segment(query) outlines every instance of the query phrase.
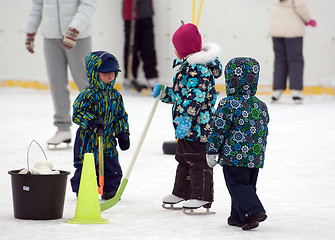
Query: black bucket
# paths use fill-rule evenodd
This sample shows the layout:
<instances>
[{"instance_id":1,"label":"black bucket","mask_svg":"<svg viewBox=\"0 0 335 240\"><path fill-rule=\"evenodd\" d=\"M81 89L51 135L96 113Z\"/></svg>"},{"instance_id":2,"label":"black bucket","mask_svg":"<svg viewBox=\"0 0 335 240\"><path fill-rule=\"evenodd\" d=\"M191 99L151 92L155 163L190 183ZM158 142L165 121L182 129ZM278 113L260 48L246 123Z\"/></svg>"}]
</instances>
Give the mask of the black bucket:
<instances>
[{"instance_id":1,"label":"black bucket","mask_svg":"<svg viewBox=\"0 0 335 240\"><path fill-rule=\"evenodd\" d=\"M67 176L71 173L67 171L60 171L60 174L50 175L43 175L21 174L17 173L21 170L13 170L8 172L11 176L14 211L14 217L20 219L46 220L62 218L63 214L64 203L67 180Z\"/></svg>"},{"instance_id":2,"label":"black bucket","mask_svg":"<svg viewBox=\"0 0 335 240\"><path fill-rule=\"evenodd\" d=\"M44 220L57 219L62 218L63 214L64 203L67 181L67 177L71 172L59 170L60 174L19 174L20 170L12 170L8 172L11 176L14 214L14 217L20 219ZM29 171L29 151L32 143L36 143L39 146L47 160L46 156L41 146L37 142L33 140L28 147L27 160L27 166Z\"/></svg>"}]
</instances>

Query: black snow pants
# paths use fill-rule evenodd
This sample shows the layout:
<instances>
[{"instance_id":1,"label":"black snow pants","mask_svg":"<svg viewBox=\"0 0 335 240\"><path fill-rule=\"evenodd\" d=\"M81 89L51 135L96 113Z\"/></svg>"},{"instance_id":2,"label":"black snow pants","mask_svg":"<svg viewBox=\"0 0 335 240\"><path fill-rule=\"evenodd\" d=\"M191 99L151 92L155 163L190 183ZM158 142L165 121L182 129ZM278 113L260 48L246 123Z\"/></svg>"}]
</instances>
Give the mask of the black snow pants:
<instances>
[{"instance_id":1,"label":"black snow pants","mask_svg":"<svg viewBox=\"0 0 335 240\"><path fill-rule=\"evenodd\" d=\"M186 199L195 199L213 202L213 169L207 165L206 156L206 143L195 142L191 141L182 140L178 140L177 146L176 153L175 157L179 164L178 164L176 172L174 188L172 193L177 196Z\"/></svg>"}]
</instances>

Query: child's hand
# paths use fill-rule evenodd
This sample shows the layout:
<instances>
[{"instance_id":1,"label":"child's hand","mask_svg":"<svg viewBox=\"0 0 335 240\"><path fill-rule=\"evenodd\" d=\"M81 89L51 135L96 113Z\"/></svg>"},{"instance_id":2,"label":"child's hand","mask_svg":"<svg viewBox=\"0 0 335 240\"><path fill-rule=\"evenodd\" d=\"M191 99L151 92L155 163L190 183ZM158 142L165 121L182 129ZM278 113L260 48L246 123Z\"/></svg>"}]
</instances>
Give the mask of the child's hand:
<instances>
[{"instance_id":1,"label":"child's hand","mask_svg":"<svg viewBox=\"0 0 335 240\"><path fill-rule=\"evenodd\" d=\"M163 91L165 87L165 85L160 84L156 84L154 87L153 91L152 92L153 97L155 98L159 96L162 90Z\"/></svg>"},{"instance_id":2,"label":"child's hand","mask_svg":"<svg viewBox=\"0 0 335 240\"><path fill-rule=\"evenodd\" d=\"M216 154L211 155L207 154L206 153L206 158L208 166L212 168L216 166L218 162L217 162L216 158L217 160L218 155Z\"/></svg>"},{"instance_id":3,"label":"child's hand","mask_svg":"<svg viewBox=\"0 0 335 240\"><path fill-rule=\"evenodd\" d=\"M191 127L191 121L181 116L177 118L172 122L174 122L178 124L178 126L176 130L176 134L177 138L184 138L188 133Z\"/></svg>"},{"instance_id":4,"label":"child's hand","mask_svg":"<svg viewBox=\"0 0 335 240\"><path fill-rule=\"evenodd\" d=\"M120 149L124 151L128 149L129 149L130 145L129 134L127 133L123 133L119 134L117 138L118 138L118 141Z\"/></svg>"},{"instance_id":5,"label":"child's hand","mask_svg":"<svg viewBox=\"0 0 335 240\"><path fill-rule=\"evenodd\" d=\"M104 127L105 125L101 120L97 120L97 118L95 121L94 119L89 127L89 129L95 133L99 133L98 132L99 129Z\"/></svg>"}]
</instances>

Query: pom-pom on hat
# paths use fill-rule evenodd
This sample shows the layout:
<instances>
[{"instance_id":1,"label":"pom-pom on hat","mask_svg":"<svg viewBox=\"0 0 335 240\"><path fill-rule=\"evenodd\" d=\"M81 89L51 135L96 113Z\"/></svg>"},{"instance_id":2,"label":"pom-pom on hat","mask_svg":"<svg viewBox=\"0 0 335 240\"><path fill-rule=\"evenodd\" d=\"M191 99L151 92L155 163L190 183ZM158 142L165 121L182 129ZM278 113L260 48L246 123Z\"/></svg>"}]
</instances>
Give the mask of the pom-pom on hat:
<instances>
[{"instance_id":1,"label":"pom-pom on hat","mask_svg":"<svg viewBox=\"0 0 335 240\"><path fill-rule=\"evenodd\" d=\"M201 50L202 46L202 40L201 35L196 25L189 23L185 24L182 24L175 32L172 38L172 41L175 48L180 58L184 58L193 53L199 52Z\"/></svg>"}]
</instances>

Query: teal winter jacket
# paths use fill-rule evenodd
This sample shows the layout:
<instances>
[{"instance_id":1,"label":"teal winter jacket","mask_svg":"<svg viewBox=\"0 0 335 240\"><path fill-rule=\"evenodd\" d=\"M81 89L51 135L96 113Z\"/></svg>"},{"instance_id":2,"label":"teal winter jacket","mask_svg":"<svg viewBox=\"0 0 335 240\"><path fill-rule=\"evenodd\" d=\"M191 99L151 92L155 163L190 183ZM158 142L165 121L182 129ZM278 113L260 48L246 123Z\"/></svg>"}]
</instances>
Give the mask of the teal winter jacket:
<instances>
[{"instance_id":1,"label":"teal winter jacket","mask_svg":"<svg viewBox=\"0 0 335 240\"><path fill-rule=\"evenodd\" d=\"M174 120L179 117L183 117L187 119L191 122L191 127L188 133L183 139L190 141L202 142L206 143L209 135L212 116L215 110L214 106L216 102L217 96L215 88L215 79L220 77L222 74L222 66L218 56L220 50L219 46L213 43L205 45L201 51L193 54L181 60L177 59L174 62L174 67L180 66L173 80L173 87L165 87L165 94L161 99L164 103L173 103L172 112L173 121ZM174 128L177 129L177 124L174 122Z\"/></svg>"}]
</instances>

